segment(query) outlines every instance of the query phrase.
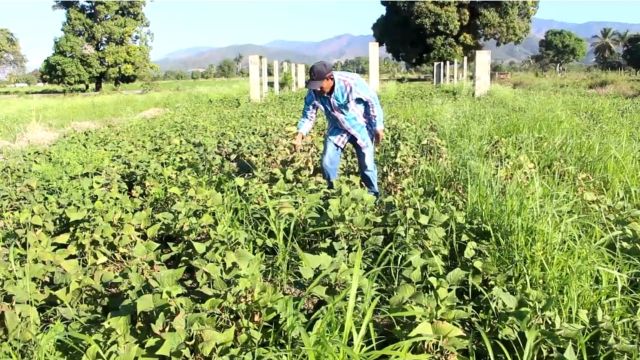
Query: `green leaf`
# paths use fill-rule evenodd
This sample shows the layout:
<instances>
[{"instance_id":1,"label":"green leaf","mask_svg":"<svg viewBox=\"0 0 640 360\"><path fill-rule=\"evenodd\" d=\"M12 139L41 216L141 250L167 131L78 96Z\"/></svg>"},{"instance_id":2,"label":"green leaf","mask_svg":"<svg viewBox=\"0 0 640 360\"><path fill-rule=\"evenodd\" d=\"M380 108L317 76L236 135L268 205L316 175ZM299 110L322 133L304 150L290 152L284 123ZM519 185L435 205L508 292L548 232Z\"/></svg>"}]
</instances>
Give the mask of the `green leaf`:
<instances>
[{"instance_id":1,"label":"green leaf","mask_svg":"<svg viewBox=\"0 0 640 360\"><path fill-rule=\"evenodd\" d=\"M153 273L154 278L162 288L169 288L177 285L178 281L182 276L186 267L182 267L175 269L165 269L158 272Z\"/></svg>"},{"instance_id":2,"label":"green leaf","mask_svg":"<svg viewBox=\"0 0 640 360\"><path fill-rule=\"evenodd\" d=\"M78 272L80 268L79 264L77 259L69 259L60 262L60 266L66 271L71 274L74 274Z\"/></svg>"},{"instance_id":3,"label":"green leaf","mask_svg":"<svg viewBox=\"0 0 640 360\"><path fill-rule=\"evenodd\" d=\"M446 215L441 214L438 210L435 210L431 216L431 224L437 226L441 225L442 224L450 218Z\"/></svg>"},{"instance_id":4,"label":"green leaf","mask_svg":"<svg viewBox=\"0 0 640 360\"><path fill-rule=\"evenodd\" d=\"M415 287L409 284L404 283L399 286L396 290L396 294L390 299L390 304L393 306L397 306L401 304L405 301L415 293Z\"/></svg>"},{"instance_id":5,"label":"green leaf","mask_svg":"<svg viewBox=\"0 0 640 360\"><path fill-rule=\"evenodd\" d=\"M220 345L231 343L233 341L235 332L235 326L232 326L232 327L226 330L222 333L221 334L217 334L216 339L216 343Z\"/></svg>"},{"instance_id":6,"label":"green leaf","mask_svg":"<svg viewBox=\"0 0 640 360\"><path fill-rule=\"evenodd\" d=\"M17 329L20 323L19 317L17 316L16 312L10 309L3 311L5 325L7 329L10 336L11 336L13 332Z\"/></svg>"},{"instance_id":7,"label":"green leaf","mask_svg":"<svg viewBox=\"0 0 640 360\"><path fill-rule=\"evenodd\" d=\"M130 236L135 235L135 227L130 224L125 224L123 228L123 234L126 235Z\"/></svg>"},{"instance_id":8,"label":"green leaf","mask_svg":"<svg viewBox=\"0 0 640 360\"><path fill-rule=\"evenodd\" d=\"M433 335L433 330L431 324L427 321L420 323L409 335L409 337L420 336L428 336Z\"/></svg>"},{"instance_id":9,"label":"green leaf","mask_svg":"<svg viewBox=\"0 0 640 360\"><path fill-rule=\"evenodd\" d=\"M444 229L440 227L432 227L428 229L427 234L430 240L434 242L438 242L442 240L445 236L446 234Z\"/></svg>"},{"instance_id":10,"label":"green leaf","mask_svg":"<svg viewBox=\"0 0 640 360\"><path fill-rule=\"evenodd\" d=\"M158 223L150 227L146 230L146 234L148 239L152 239L155 238L161 225L162 224Z\"/></svg>"},{"instance_id":11,"label":"green leaf","mask_svg":"<svg viewBox=\"0 0 640 360\"><path fill-rule=\"evenodd\" d=\"M327 269L334 258L323 252L321 254L315 255L307 253L303 253L303 260L306 265L313 269L321 268L319 269L323 270Z\"/></svg>"},{"instance_id":12,"label":"green leaf","mask_svg":"<svg viewBox=\"0 0 640 360\"><path fill-rule=\"evenodd\" d=\"M450 272L446 277L447 281L450 285L457 285L464 279L467 274L467 272L460 269L460 268L456 268Z\"/></svg>"},{"instance_id":13,"label":"green leaf","mask_svg":"<svg viewBox=\"0 0 640 360\"><path fill-rule=\"evenodd\" d=\"M169 332L162 335L165 340L162 345L156 353L156 355L161 355L165 356L170 357L172 352L176 350L182 343L182 341L178 333L174 332Z\"/></svg>"},{"instance_id":14,"label":"green leaf","mask_svg":"<svg viewBox=\"0 0 640 360\"><path fill-rule=\"evenodd\" d=\"M470 259L474 257L476 253L475 249L477 248L477 243L473 242L475 241L470 241L467 245L464 252L464 257L468 259Z\"/></svg>"},{"instance_id":15,"label":"green leaf","mask_svg":"<svg viewBox=\"0 0 640 360\"><path fill-rule=\"evenodd\" d=\"M428 225L429 223L429 217L425 215L421 214L419 217L418 222L423 225Z\"/></svg>"},{"instance_id":16,"label":"green leaf","mask_svg":"<svg viewBox=\"0 0 640 360\"><path fill-rule=\"evenodd\" d=\"M312 278L314 274L314 270L313 269L306 266L300 266L299 269L301 274L304 279L308 279L307 280Z\"/></svg>"},{"instance_id":17,"label":"green leaf","mask_svg":"<svg viewBox=\"0 0 640 360\"><path fill-rule=\"evenodd\" d=\"M569 344L565 351L563 355L566 360L576 360L578 359L572 347L571 343L569 343Z\"/></svg>"},{"instance_id":18,"label":"green leaf","mask_svg":"<svg viewBox=\"0 0 640 360\"><path fill-rule=\"evenodd\" d=\"M446 337L451 337L464 336L465 334L461 329L445 321L435 321L432 325L432 329L434 334L439 336Z\"/></svg>"},{"instance_id":19,"label":"green leaf","mask_svg":"<svg viewBox=\"0 0 640 360\"><path fill-rule=\"evenodd\" d=\"M34 215L31 219L31 224L39 226L41 226L43 225L43 221L41 217L38 215Z\"/></svg>"},{"instance_id":20,"label":"green leaf","mask_svg":"<svg viewBox=\"0 0 640 360\"><path fill-rule=\"evenodd\" d=\"M152 294L145 294L137 299L136 302L136 307L138 314L142 312L150 311L154 309L153 296Z\"/></svg>"},{"instance_id":21,"label":"green leaf","mask_svg":"<svg viewBox=\"0 0 640 360\"><path fill-rule=\"evenodd\" d=\"M495 295L510 309L512 310L516 308L517 304L517 298L505 291L500 288L497 287L492 291L494 295Z\"/></svg>"},{"instance_id":22,"label":"green leaf","mask_svg":"<svg viewBox=\"0 0 640 360\"><path fill-rule=\"evenodd\" d=\"M206 215L205 213L199 221L199 224L204 226L208 225L213 224L213 217L209 214L207 213Z\"/></svg>"},{"instance_id":23,"label":"green leaf","mask_svg":"<svg viewBox=\"0 0 640 360\"><path fill-rule=\"evenodd\" d=\"M191 243L198 254L203 254L205 251L206 253L207 245L208 244L193 241Z\"/></svg>"},{"instance_id":24,"label":"green leaf","mask_svg":"<svg viewBox=\"0 0 640 360\"><path fill-rule=\"evenodd\" d=\"M254 259L254 255L253 255L246 250L241 248L235 251L235 259L241 269L245 269L249 266L250 262Z\"/></svg>"},{"instance_id":25,"label":"green leaf","mask_svg":"<svg viewBox=\"0 0 640 360\"><path fill-rule=\"evenodd\" d=\"M62 234L52 239L53 244L54 243L67 244L70 237L70 234L68 233L64 233L66 234Z\"/></svg>"},{"instance_id":26,"label":"green leaf","mask_svg":"<svg viewBox=\"0 0 640 360\"><path fill-rule=\"evenodd\" d=\"M75 221L83 219L86 215L86 211L84 210L80 210L73 208L67 208L65 211L66 215L69 217L70 221Z\"/></svg>"},{"instance_id":27,"label":"green leaf","mask_svg":"<svg viewBox=\"0 0 640 360\"><path fill-rule=\"evenodd\" d=\"M198 347L203 354L203 355L208 356L212 351L216 344L216 340L215 342L216 337L216 333L214 330L206 329L201 332L201 333L203 340L198 346Z\"/></svg>"}]
</instances>

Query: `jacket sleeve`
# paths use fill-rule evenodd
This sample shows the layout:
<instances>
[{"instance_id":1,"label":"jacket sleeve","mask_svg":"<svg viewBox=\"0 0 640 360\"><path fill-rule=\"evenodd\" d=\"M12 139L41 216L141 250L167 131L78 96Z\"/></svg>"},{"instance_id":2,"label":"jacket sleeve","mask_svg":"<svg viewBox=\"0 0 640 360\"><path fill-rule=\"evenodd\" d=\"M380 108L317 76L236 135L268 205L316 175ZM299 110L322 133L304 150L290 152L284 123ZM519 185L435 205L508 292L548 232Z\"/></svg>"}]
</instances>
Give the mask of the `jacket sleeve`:
<instances>
[{"instance_id":1,"label":"jacket sleeve","mask_svg":"<svg viewBox=\"0 0 640 360\"><path fill-rule=\"evenodd\" d=\"M354 93L353 95L355 99L360 99L367 107L369 116L367 118L370 127L376 130L384 130L384 114L377 95L363 80L360 80L354 88Z\"/></svg>"},{"instance_id":2,"label":"jacket sleeve","mask_svg":"<svg viewBox=\"0 0 640 360\"><path fill-rule=\"evenodd\" d=\"M306 136L314 126L317 116L316 116L319 104L311 90L309 90L304 100L304 104L301 117L299 121L297 126L298 132Z\"/></svg>"}]
</instances>

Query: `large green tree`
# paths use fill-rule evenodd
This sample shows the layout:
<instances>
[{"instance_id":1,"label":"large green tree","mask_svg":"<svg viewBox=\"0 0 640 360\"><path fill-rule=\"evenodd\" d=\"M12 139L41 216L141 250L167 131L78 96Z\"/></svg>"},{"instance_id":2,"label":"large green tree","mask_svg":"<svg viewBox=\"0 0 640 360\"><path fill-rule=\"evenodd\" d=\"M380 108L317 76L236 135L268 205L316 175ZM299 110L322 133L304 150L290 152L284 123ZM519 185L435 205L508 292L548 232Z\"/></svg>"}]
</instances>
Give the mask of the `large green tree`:
<instances>
[{"instance_id":1,"label":"large green tree","mask_svg":"<svg viewBox=\"0 0 640 360\"><path fill-rule=\"evenodd\" d=\"M587 44L585 40L579 37L571 31L551 29L546 32L544 38L539 43L539 53L537 59L540 61L556 65L557 73L566 64L581 59L586 55L587 49Z\"/></svg>"},{"instance_id":2,"label":"large green tree","mask_svg":"<svg viewBox=\"0 0 640 360\"><path fill-rule=\"evenodd\" d=\"M230 59L225 59L218 65L217 70L217 76L224 78L230 78L236 76L236 64L234 60Z\"/></svg>"},{"instance_id":3,"label":"large green tree","mask_svg":"<svg viewBox=\"0 0 640 360\"><path fill-rule=\"evenodd\" d=\"M640 70L640 34L634 34L630 35L626 42L624 43L622 57L626 62L628 66L632 67L635 71L637 75Z\"/></svg>"},{"instance_id":4,"label":"large green tree","mask_svg":"<svg viewBox=\"0 0 640 360\"><path fill-rule=\"evenodd\" d=\"M519 43L529 34L531 19L538 10L538 1L400 1L381 1L387 10L372 26L374 37L397 61L403 61L412 66L416 66L436 61L448 60L468 55L474 50L481 49L483 41L495 39L498 45L510 43Z\"/></svg>"},{"instance_id":5,"label":"large green tree","mask_svg":"<svg viewBox=\"0 0 640 360\"><path fill-rule=\"evenodd\" d=\"M607 68L609 63L618 56L616 49L619 43L616 33L611 27L606 27L601 30L599 34L591 37L593 41L590 46L594 49L595 61L602 69Z\"/></svg>"},{"instance_id":6,"label":"large green tree","mask_svg":"<svg viewBox=\"0 0 640 360\"><path fill-rule=\"evenodd\" d=\"M55 1L54 9L66 10L66 19L62 27L63 35L55 40L54 53L45 60L42 69L43 75L48 81L68 85L95 83L95 91L100 91L104 82L112 82L117 86L122 83L130 83L153 68L149 56L149 41L151 34L148 29L149 23L143 11L145 0L137 1Z\"/></svg>"},{"instance_id":7,"label":"large green tree","mask_svg":"<svg viewBox=\"0 0 640 360\"><path fill-rule=\"evenodd\" d=\"M12 32L5 28L0 28L0 68L7 68L19 73L24 72L26 60L25 56L22 54L18 39Z\"/></svg>"}]
</instances>

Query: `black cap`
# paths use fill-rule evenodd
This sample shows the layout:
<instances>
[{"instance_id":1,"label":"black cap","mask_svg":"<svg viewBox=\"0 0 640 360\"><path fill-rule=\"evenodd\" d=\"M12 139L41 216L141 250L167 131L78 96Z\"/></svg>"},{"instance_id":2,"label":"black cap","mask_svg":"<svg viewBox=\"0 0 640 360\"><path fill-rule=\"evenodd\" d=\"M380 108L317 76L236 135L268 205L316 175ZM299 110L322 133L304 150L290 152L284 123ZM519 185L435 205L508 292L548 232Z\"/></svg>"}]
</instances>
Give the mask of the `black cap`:
<instances>
[{"instance_id":1,"label":"black cap","mask_svg":"<svg viewBox=\"0 0 640 360\"><path fill-rule=\"evenodd\" d=\"M309 72L309 79L306 84L306 88L311 89L315 89L313 90L319 89L323 81L328 75L332 73L332 67L330 63L324 61L320 61L315 63L310 67Z\"/></svg>"}]
</instances>

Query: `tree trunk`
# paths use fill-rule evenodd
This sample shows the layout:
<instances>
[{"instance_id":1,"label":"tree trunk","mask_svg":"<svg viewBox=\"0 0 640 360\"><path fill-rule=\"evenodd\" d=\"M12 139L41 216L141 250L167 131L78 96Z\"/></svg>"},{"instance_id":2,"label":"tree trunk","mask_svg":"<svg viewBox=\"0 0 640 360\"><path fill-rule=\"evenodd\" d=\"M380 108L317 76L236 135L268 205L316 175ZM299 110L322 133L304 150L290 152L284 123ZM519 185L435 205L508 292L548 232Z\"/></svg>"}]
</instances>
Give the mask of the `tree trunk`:
<instances>
[{"instance_id":1,"label":"tree trunk","mask_svg":"<svg viewBox=\"0 0 640 360\"><path fill-rule=\"evenodd\" d=\"M102 89L103 82L103 78L102 77L98 77L96 80L95 85L95 92L100 92Z\"/></svg>"}]
</instances>

